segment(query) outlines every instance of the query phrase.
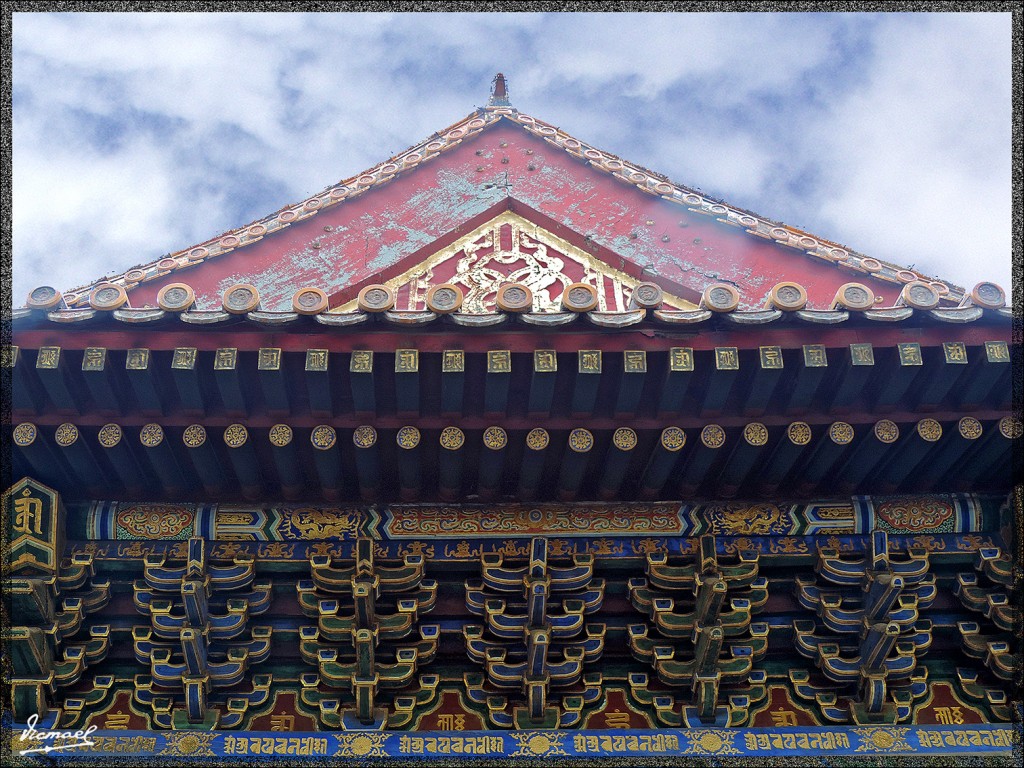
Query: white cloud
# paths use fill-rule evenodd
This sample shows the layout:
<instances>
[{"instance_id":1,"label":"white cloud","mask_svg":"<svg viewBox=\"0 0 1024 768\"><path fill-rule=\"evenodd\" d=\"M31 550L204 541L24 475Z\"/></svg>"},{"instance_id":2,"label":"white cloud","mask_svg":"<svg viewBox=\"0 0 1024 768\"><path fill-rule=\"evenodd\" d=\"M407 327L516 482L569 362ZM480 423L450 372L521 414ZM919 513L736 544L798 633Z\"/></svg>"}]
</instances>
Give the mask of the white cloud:
<instances>
[{"instance_id":1,"label":"white cloud","mask_svg":"<svg viewBox=\"0 0 1024 768\"><path fill-rule=\"evenodd\" d=\"M1009 16L1005 14L349 14L14 14L14 241L15 299L43 281L64 288L162 255L253 220L362 170L441 129L484 103L494 70L506 72L516 106L611 151L772 218L782 219L886 260L911 264L961 283L1009 280Z\"/></svg>"}]
</instances>

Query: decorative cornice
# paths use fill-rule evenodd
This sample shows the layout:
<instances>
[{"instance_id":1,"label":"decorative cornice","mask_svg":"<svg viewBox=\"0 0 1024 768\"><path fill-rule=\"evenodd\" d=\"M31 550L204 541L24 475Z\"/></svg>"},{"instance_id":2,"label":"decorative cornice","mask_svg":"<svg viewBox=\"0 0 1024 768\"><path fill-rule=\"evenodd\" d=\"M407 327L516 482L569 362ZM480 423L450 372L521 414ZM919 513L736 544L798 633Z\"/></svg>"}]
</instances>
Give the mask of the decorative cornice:
<instances>
[{"instance_id":1,"label":"decorative cornice","mask_svg":"<svg viewBox=\"0 0 1024 768\"><path fill-rule=\"evenodd\" d=\"M447 151L505 118L548 143L635 188L742 230L752 236L766 239L845 269L891 283L904 284L919 281L931 285L944 301L960 302L965 296L964 289L946 281L936 280L893 264L868 257L828 240L717 200L579 140L557 127L507 106L495 103L476 111L425 140L363 172L342 181L298 203L286 206L273 214L147 264L136 266L118 275L72 289L62 297L69 307L80 306L101 285L114 285L129 291L141 283L152 281L260 241L265 237L384 184Z\"/></svg>"}]
</instances>

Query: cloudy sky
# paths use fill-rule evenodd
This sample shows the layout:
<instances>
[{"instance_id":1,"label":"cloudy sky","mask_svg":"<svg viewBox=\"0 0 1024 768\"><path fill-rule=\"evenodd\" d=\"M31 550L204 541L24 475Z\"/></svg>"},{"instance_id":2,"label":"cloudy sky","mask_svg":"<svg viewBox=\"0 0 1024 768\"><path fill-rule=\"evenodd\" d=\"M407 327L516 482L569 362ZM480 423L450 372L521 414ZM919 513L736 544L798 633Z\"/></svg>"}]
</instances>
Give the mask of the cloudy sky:
<instances>
[{"instance_id":1,"label":"cloudy sky","mask_svg":"<svg viewBox=\"0 0 1024 768\"><path fill-rule=\"evenodd\" d=\"M1011 14L912 14L186 14L31 13L13 15L13 291L18 306L32 287L47 284L65 290L178 250L250 222L349 177L440 130L486 103L491 78L500 69L508 78L513 105L592 144L736 205L883 259L967 286L990 279L1009 289L1011 265Z\"/></svg>"}]
</instances>

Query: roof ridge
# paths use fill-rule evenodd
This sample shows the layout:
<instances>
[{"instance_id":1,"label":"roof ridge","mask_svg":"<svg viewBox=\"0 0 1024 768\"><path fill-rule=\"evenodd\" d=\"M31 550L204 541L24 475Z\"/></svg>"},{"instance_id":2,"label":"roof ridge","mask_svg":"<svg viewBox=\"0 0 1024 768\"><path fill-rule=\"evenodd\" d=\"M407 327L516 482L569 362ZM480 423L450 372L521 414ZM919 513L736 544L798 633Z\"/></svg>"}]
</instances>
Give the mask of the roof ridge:
<instances>
[{"instance_id":1,"label":"roof ridge","mask_svg":"<svg viewBox=\"0 0 1024 768\"><path fill-rule=\"evenodd\" d=\"M504 77L500 73L494 78L492 94L487 106L479 109L364 171L337 182L299 202L288 204L268 215L152 261L71 289L63 296L69 307L81 303L99 284L114 283L129 291L141 283L156 279L255 242L294 223L304 221L323 209L356 197L459 145L464 139L474 136L505 118L548 143L635 188L746 231L750 235L769 240L827 262L848 271L898 285L920 280L932 284L946 300L957 302L966 294L964 288L942 279L930 277L896 264L871 257L838 243L734 205L600 149L551 124L515 109L509 102ZM496 97L500 85L505 97Z\"/></svg>"}]
</instances>

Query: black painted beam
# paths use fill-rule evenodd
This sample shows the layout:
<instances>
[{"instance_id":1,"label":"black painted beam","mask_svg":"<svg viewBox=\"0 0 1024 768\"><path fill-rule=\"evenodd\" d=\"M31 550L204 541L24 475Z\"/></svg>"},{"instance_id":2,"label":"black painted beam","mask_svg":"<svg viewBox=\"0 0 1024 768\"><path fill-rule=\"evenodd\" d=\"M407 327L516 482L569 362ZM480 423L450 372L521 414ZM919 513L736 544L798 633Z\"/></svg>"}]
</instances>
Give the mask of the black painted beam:
<instances>
[{"instance_id":1,"label":"black painted beam","mask_svg":"<svg viewBox=\"0 0 1024 768\"><path fill-rule=\"evenodd\" d=\"M324 498L330 501L338 501L341 496L343 479L341 450L338 445L337 434L334 428L328 425L318 425L310 432L310 442L313 448L313 461Z\"/></svg>"},{"instance_id":2,"label":"black painted beam","mask_svg":"<svg viewBox=\"0 0 1024 768\"><path fill-rule=\"evenodd\" d=\"M213 369L213 378L228 416L244 416L249 409L242 389L238 366L238 348L219 348L214 352Z\"/></svg>"},{"instance_id":3,"label":"black painted beam","mask_svg":"<svg viewBox=\"0 0 1024 768\"><path fill-rule=\"evenodd\" d=\"M531 378L527 411L530 416L546 416L550 414L557 375L557 354L555 350L547 349L534 350L533 359L533 369Z\"/></svg>"},{"instance_id":4,"label":"black painted beam","mask_svg":"<svg viewBox=\"0 0 1024 768\"><path fill-rule=\"evenodd\" d=\"M558 498L563 501L570 501L576 498L586 473L590 453L594 447L595 441L593 434L588 430L581 428L576 428L569 433L566 450L563 455L557 487Z\"/></svg>"},{"instance_id":5,"label":"black painted beam","mask_svg":"<svg viewBox=\"0 0 1024 768\"><path fill-rule=\"evenodd\" d=\"M659 416L670 416L679 414L683 407L687 393L695 377L694 368L694 356L693 349L689 347L674 347L669 349L668 358L668 364L657 410Z\"/></svg>"},{"instance_id":6,"label":"black painted beam","mask_svg":"<svg viewBox=\"0 0 1024 768\"><path fill-rule=\"evenodd\" d=\"M413 426L403 426L396 433L396 444L398 452L396 458L399 486L399 497L404 501L415 501L419 496L421 488L421 474L422 452L420 448L421 436L419 429Z\"/></svg>"},{"instance_id":7,"label":"black painted beam","mask_svg":"<svg viewBox=\"0 0 1024 768\"><path fill-rule=\"evenodd\" d=\"M500 491L507 451L508 439L507 433L502 427L492 426L484 430L482 438L483 449L480 455L479 462L478 493L483 500L491 500L498 496Z\"/></svg>"},{"instance_id":8,"label":"black painted beam","mask_svg":"<svg viewBox=\"0 0 1024 768\"><path fill-rule=\"evenodd\" d=\"M572 416L584 416L592 414L596 403L601 380L602 366L602 350L579 350L577 356L577 374L575 379L570 411Z\"/></svg>"},{"instance_id":9,"label":"black painted beam","mask_svg":"<svg viewBox=\"0 0 1024 768\"><path fill-rule=\"evenodd\" d=\"M419 415L420 405L419 351L415 349L397 349L395 353L394 372L396 407L397 415L401 417L414 417Z\"/></svg>"},{"instance_id":10,"label":"black painted beam","mask_svg":"<svg viewBox=\"0 0 1024 768\"><path fill-rule=\"evenodd\" d=\"M716 347L712 352L713 366L710 370L701 410L701 415L705 417L714 417L721 414L736 383L740 377L740 356L737 347Z\"/></svg>"},{"instance_id":11,"label":"black painted beam","mask_svg":"<svg viewBox=\"0 0 1024 768\"><path fill-rule=\"evenodd\" d=\"M484 399L484 414L492 416L501 416L507 414L508 400L511 377L511 352L507 350L489 350L486 354L487 367L486 369Z\"/></svg>"},{"instance_id":12,"label":"black painted beam","mask_svg":"<svg viewBox=\"0 0 1024 768\"><path fill-rule=\"evenodd\" d=\"M132 348L127 350L125 365L125 376L137 403L141 414L148 416L157 416L165 413L166 398L161 396L156 373L151 363L151 351L146 348Z\"/></svg>"},{"instance_id":13,"label":"black painted beam","mask_svg":"<svg viewBox=\"0 0 1024 768\"><path fill-rule=\"evenodd\" d=\"M260 348L257 355L257 376L268 413L275 416L287 416L290 412L289 398L285 366L287 359L280 348Z\"/></svg>"},{"instance_id":14,"label":"black painted beam","mask_svg":"<svg viewBox=\"0 0 1024 768\"><path fill-rule=\"evenodd\" d=\"M350 356L350 380L354 411L357 416L374 416L376 408L373 352L366 350L354 350Z\"/></svg>"},{"instance_id":15,"label":"black painted beam","mask_svg":"<svg viewBox=\"0 0 1024 768\"><path fill-rule=\"evenodd\" d=\"M197 359L197 348L192 348L183 347L174 349L171 365L171 376L178 394L182 411L188 415L197 415L205 413L206 407L201 391L199 380L199 373L196 367Z\"/></svg>"},{"instance_id":16,"label":"black painted beam","mask_svg":"<svg viewBox=\"0 0 1024 768\"><path fill-rule=\"evenodd\" d=\"M442 354L441 395L441 410L443 414L461 414L463 407L464 386L465 378L465 354L463 350L444 350Z\"/></svg>"},{"instance_id":17,"label":"black painted beam","mask_svg":"<svg viewBox=\"0 0 1024 768\"><path fill-rule=\"evenodd\" d=\"M530 501L535 497L543 477L547 453L550 443L550 435L544 428L535 428L528 433L525 438L525 447L520 468L517 495L522 501Z\"/></svg>"},{"instance_id":18,"label":"black painted beam","mask_svg":"<svg viewBox=\"0 0 1024 768\"><path fill-rule=\"evenodd\" d=\"M635 449L639 442L637 434L632 428L622 427L615 431L604 457L598 493L601 499L614 499L619 495L621 487L635 456Z\"/></svg>"},{"instance_id":19,"label":"black painted beam","mask_svg":"<svg viewBox=\"0 0 1024 768\"><path fill-rule=\"evenodd\" d=\"M332 378L329 365L330 361L330 355L328 349L308 349L306 352L304 369L310 412L313 417L317 418L333 416L334 406L332 396Z\"/></svg>"},{"instance_id":20,"label":"black painted beam","mask_svg":"<svg viewBox=\"0 0 1024 768\"><path fill-rule=\"evenodd\" d=\"M644 499L654 499L660 496L674 469L679 462L681 457L687 455L682 450L687 443L687 437L684 431L678 427L670 426L663 429L641 475L639 496Z\"/></svg>"}]
</instances>

